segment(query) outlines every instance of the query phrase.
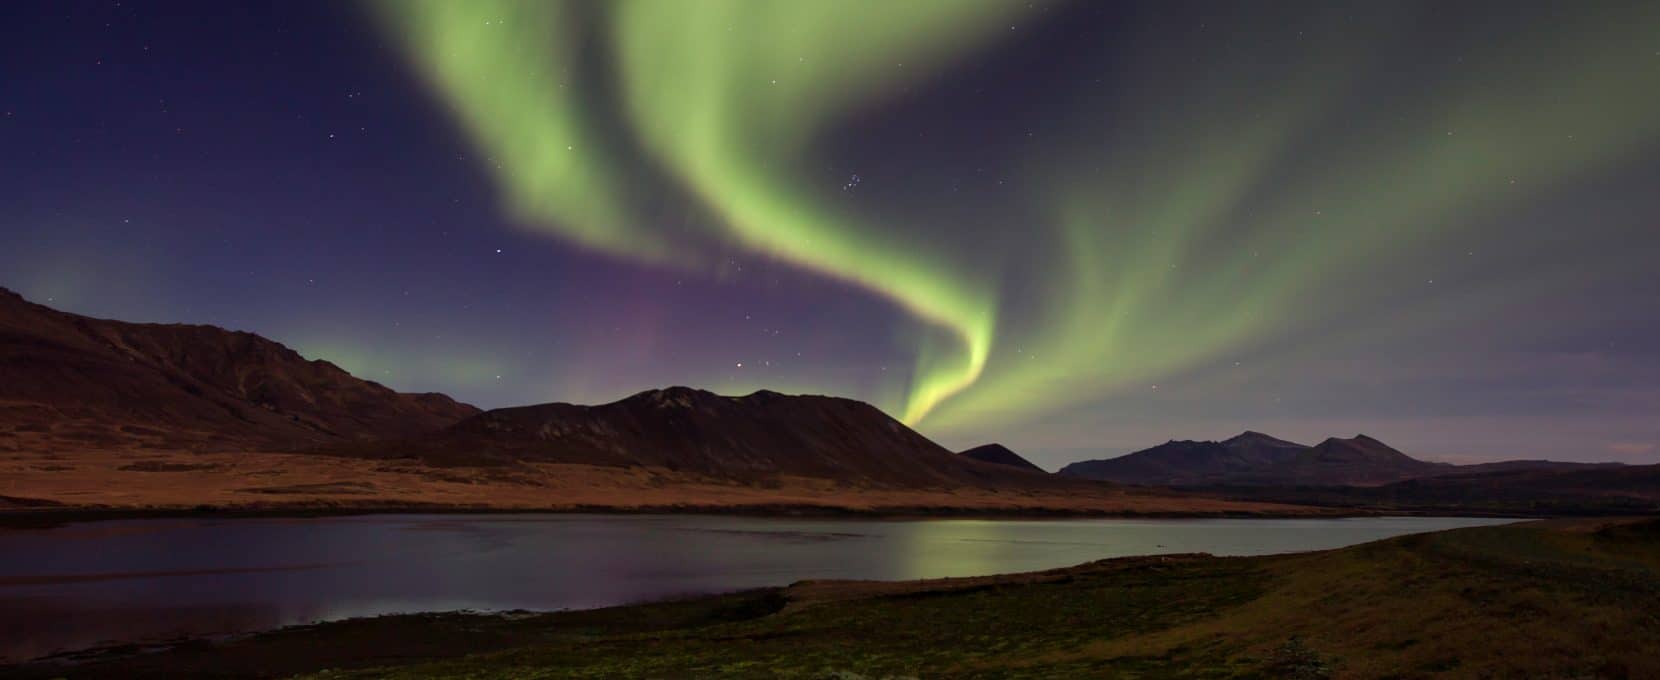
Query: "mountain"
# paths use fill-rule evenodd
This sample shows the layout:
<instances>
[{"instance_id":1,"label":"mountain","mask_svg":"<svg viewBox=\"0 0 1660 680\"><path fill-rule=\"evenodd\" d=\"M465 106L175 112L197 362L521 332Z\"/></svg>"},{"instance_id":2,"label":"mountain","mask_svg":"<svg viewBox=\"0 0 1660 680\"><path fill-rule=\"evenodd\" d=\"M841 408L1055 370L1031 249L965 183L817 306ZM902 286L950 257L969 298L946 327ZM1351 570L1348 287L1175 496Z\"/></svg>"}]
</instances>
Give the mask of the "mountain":
<instances>
[{"instance_id":1,"label":"mountain","mask_svg":"<svg viewBox=\"0 0 1660 680\"><path fill-rule=\"evenodd\" d=\"M1130 484L1187 487L1275 486L1335 487L1342 486L1377 486L1410 480L1465 474L1567 471L1625 467L1617 463L1572 463L1543 460L1515 460L1464 466L1418 460L1363 434L1348 439L1329 438L1313 446L1278 439L1262 433L1249 431L1223 441L1174 441L1115 458L1083 461L1063 467L1057 475Z\"/></svg>"},{"instance_id":2,"label":"mountain","mask_svg":"<svg viewBox=\"0 0 1660 680\"><path fill-rule=\"evenodd\" d=\"M416 458L440 466L483 466L527 462L567 463L613 467L649 467L717 479L763 484L787 476L899 487L1080 488L1080 482L958 456L864 402L823 396L787 396L766 390L735 398L683 387L646 391L613 403L591 406L557 403L482 411L438 394L401 394L254 334L198 325L126 323L59 312L0 289L0 450L43 453L78 451L297 451L370 458Z\"/></svg>"},{"instance_id":3,"label":"mountain","mask_svg":"<svg viewBox=\"0 0 1660 680\"><path fill-rule=\"evenodd\" d=\"M1197 486L1227 484L1277 485L1292 484L1349 485L1374 485L1433 474L1453 466L1416 460L1370 437L1361 434L1351 439L1330 438L1312 447L1249 431L1223 441L1174 441L1116 458L1072 463L1056 473L1060 475L1142 485Z\"/></svg>"},{"instance_id":4,"label":"mountain","mask_svg":"<svg viewBox=\"0 0 1660 680\"><path fill-rule=\"evenodd\" d=\"M785 475L894 486L1004 485L1011 477L1022 484L1057 485L1042 473L1011 472L1007 467L961 457L927 439L871 405L850 399L759 391L745 396L724 396L686 386L645 391L612 403L590 406L560 403L498 409L478 414L437 433L413 440L337 447L335 454L375 457L415 457L434 465L476 465L492 463L532 462L616 466L647 466L743 482L764 482Z\"/></svg>"},{"instance_id":5,"label":"mountain","mask_svg":"<svg viewBox=\"0 0 1660 680\"><path fill-rule=\"evenodd\" d=\"M1207 441L1172 440L1160 445L1115 458L1083 461L1068 464L1056 472L1059 476L1117 481L1124 483L1150 485L1174 485L1201 480L1211 481L1224 478L1230 470L1250 470L1249 466L1237 464L1229 450L1220 443Z\"/></svg>"},{"instance_id":6,"label":"mountain","mask_svg":"<svg viewBox=\"0 0 1660 680\"><path fill-rule=\"evenodd\" d=\"M1237 465L1258 465L1266 463L1282 462L1288 459L1290 453L1308 448L1304 445L1280 439L1255 431L1246 431L1220 443L1230 452L1230 459Z\"/></svg>"},{"instance_id":7,"label":"mountain","mask_svg":"<svg viewBox=\"0 0 1660 680\"><path fill-rule=\"evenodd\" d=\"M1291 462L1298 454L1311 448L1304 445L1278 439L1262 433L1248 431L1222 442L1208 441L1173 440L1164 444L1116 458L1084 461L1067 465L1057 473L1064 476L1115 481L1134 484L1175 486L1211 484L1258 476Z\"/></svg>"},{"instance_id":8,"label":"mountain","mask_svg":"<svg viewBox=\"0 0 1660 680\"><path fill-rule=\"evenodd\" d=\"M1034 472L1047 473L1043 469L1025 459L1011 450L998 443L990 443L962 451L957 455L983 462L1007 466Z\"/></svg>"},{"instance_id":9,"label":"mountain","mask_svg":"<svg viewBox=\"0 0 1660 680\"><path fill-rule=\"evenodd\" d=\"M201 325L130 323L75 315L28 302L16 293L0 288L0 449L73 450L131 449L290 450L346 441L404 437L442 428L479 412L444 395L399 393L371 381L359 379L327 361L308 360L283 345L254 334Z\"/></svg>"},{"instance_id":10,"label":"mountain","mask_svg":"<svg viewBox=\"0 0 1660 680\"><path fill-rule=\"evenodd\" d=\"M1452 471L1453 465L1415 459L1373 438L1362 434L1350 439L1329 438L1310 448L1298 451L1289 462L1270 469L1266 477L1279 484L1336 484L1366 486L1382 484Z\"/></svg>"}]
</instances>

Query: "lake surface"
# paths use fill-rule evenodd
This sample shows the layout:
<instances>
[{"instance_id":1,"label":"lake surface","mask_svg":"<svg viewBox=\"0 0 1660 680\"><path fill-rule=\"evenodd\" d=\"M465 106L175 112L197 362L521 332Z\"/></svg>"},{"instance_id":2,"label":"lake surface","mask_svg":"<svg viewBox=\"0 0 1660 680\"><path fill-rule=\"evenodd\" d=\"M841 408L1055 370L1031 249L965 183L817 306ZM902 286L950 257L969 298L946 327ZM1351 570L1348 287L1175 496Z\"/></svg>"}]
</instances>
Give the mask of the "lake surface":
<instances>
[{"instance_id":1,"label":"lake surface","mask_svg":"<svg viewBox=\"0 0 1660 680\"><path fill-rule=\"evenodd\" d=\"M1437 518L1269 519L885 520L772 519L710 516L571 515L398 515L313 518L161 519L90 522L43 530L0 530L0 658L16 660L113 641L151 640L267 629L292 624L399 612L587 608L783 584L817 578L898 580L1039 570L1113 557L1182 552L1251 555L1335 548L1403 534L1509 522L1501 519Z\"/></svg>"}]
</instances>

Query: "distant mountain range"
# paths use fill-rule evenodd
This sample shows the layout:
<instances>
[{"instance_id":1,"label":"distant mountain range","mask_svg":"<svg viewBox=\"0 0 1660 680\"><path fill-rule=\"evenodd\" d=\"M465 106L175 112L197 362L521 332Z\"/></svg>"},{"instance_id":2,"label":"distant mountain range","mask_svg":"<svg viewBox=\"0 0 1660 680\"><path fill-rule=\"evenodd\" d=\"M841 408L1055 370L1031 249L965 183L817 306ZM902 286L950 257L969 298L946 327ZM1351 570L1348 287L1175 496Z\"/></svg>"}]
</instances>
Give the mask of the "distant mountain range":
<instances>
[{"instance_id":1,"label":"distant mountain range","mask_svg":"<svg viewBox=\"0 0 1660 680\"><path fill-rule=\"evenodd\" d=\"M405 394L356 377L326 361L308 360L287 347L254 334L200 325L127 323L65 313L27 301L9 290L0 289L0 449L123 449L290 450L347 441L409 436L444 427L479 412L442 394Z\"/></svg>"},{"instance_id":2,"label":"distant mountain range","mask_svg":"<svg viewBox=\"0 0 1660 680\"><path fill-rule=\"evenodd\" d=\"M1138 485L1192 487L1227 485L1250 486L1376 486L1413 479L1472 472L1579 469L1620 464L1585 464L1548 461L1512 461L1466 466L1417 460L1373 438L1361 434L1349 439L1329 438L1313 447L1284 440L1261 433L1249 431L1223 441L1174 441L1116 458L1076 462L1061 469L1057 475Z\"/></svg>"},{"instance_id":3,"label":"distant mountain range","mask_svg":"<svg viewBox=\"0 0 1660 680\"><path fill-rule=\"evenodd\" d=\"M1045 473L1047 472L999 443L990 443L959 452L960 456L979 461L1012 467L1033 472Z\"/></svg>"}]
</instances>

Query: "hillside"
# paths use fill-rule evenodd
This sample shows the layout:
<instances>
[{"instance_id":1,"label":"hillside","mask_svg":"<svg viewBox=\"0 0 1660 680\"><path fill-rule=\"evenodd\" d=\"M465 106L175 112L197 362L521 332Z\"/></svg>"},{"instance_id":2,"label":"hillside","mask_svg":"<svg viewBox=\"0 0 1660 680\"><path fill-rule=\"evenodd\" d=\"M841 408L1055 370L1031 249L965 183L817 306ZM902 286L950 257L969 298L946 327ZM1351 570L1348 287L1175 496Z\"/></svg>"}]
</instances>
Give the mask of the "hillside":
<instances>
[{"instance_id":1,"label":"hillside","mask_svg":"<svg viewBox=\"0 0 1660 680\"><path fill-rule=\"evenodd\" d=\"M559 403L499 409L478 414L441 431L413 440L336 447L335 454L368 457L414 457L433 465L467 466L528 462L624 467L641 466L728 480L760 482L786 475L856 483L916 487L1008 485L1054 487L1077 486L1075 482L959 457L868 404L851 399L761 391L743 396L724 396L686 386L645 391L615 402L593 406Z\"/></svg>"},{"instance_id":2,"label":"hillside","mask_svg":"<svg viewBox=\"0 0 1660 680\"><path fill-rule=\"evenodd\" d=\"M1076 462L1063 467L1057 474L1064 476L1148 485L1171 485L1196 484L1254 476L1289 462L1308 447L1255 432L1246 432L1222 442L1177 440L1117 458Z\"/></svg>"},{"instance_id":3,"label":"hillside","mask_svg":"<svg viewBox=\"0 0 1660 680\"><path fill-rule=\"evenodd\" d=\"M1249 431L1223 441L1174 441L1116 458L1077 462L1060 469L1058 475L1133 484L1169 486L1199 486L1215 484L1285 485L1290 484L1355 485L1379 484L1427 475L1452 468L1448 465L1415 460L1373 438L1361 434L1351 439L1330 438L1312 447Z\"/></svg>"},{"instance_id":4,"label":"hillside","mask_svg":"<svg viewBox=\"0 0 1660 680\"><path fill-rule=\"evenodd\" d=\"M131 323L89 318L30 303L11 291L0 289L0 451L109 450L290 450L338 442L410 436L444 427L479 411L440 394L402 394L370 381L359 379L327 361L308 360L283 345L253 334L200 325Z\"/></svg>"},{"instance_id":5,"label":"hillside","mask_svg":"<svg viewBox=\"0 0 1660 680\"><path fill-rule=\"evenodd\" d=\"M962 451L958 455L981 462L997 464L1031 472L1046 473L1043 469L1030 462L1015 452L1000 444L990 443Z\"/></svg>"},{"instance_id":6,"label":"hillside","mask_svg":"<svg viewBox=\"0 0 1660 680\"><path fill-rule=\"evenodd\" d=\"M1264 477L1278 483L1306 484L1311 483L1342 484L1366 486L1443 473L1453 468L1448 464L1417 460L1373 438L1361 434L1349 439L1329 438L1314 446L1296 451L1289 461L1268 471Z\"/></svg>"},{"instance_id":7,"label":"hillside","mask_svg":"<svg viewBox=\"0 0 1660 680\"><path fill-rule=\"evenodd\" d=\"M1619 468L1620 464L1592 464L1534 460L1518 460L1463 466L1415 459L1366 434L1347 439L1329 438L1311 447L1256 432L1247 432L1223 441L1174 441L1115 458L1083 461L1063 467L1057 475L1138 485L1188 487L1227 486L1314 486L1323 487L1384 485L1407 480L1468 473L1603 469Z\"/></svg>"}]
</instances>

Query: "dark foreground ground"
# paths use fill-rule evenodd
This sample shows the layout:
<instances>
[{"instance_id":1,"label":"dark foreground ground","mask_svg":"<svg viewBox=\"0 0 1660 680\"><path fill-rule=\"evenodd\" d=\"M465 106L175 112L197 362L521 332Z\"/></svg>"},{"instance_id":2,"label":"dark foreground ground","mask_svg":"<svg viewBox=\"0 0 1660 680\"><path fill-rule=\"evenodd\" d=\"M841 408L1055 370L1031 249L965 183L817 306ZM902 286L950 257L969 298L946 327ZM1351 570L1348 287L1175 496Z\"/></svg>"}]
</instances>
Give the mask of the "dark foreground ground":
<instances>
[{"instance_id":1,"label":"dark foreground ground","mask_svg":"<svg viewBox=\"0 0 1660 680\"><path fill-rule=\"evenodd\" d=\"M1199 555L1120 559L1031 574L904 583L808 582L785 588L676 602L557 614L397 616L296 628L218 642L193 642L158 650L111 650L62 663L0 670L0 675L23 677L170 677L247 676L515 678L711 677L804 678L918 677L1471 678L1657 678L1660 667L1660 519L1559 521L1450 531L1398 538L1327 552L1252 558L1217 558Z\"/></svg>"}]
</instances>

